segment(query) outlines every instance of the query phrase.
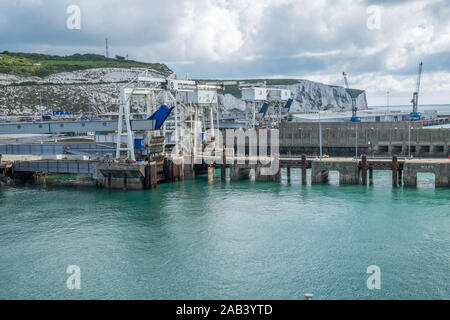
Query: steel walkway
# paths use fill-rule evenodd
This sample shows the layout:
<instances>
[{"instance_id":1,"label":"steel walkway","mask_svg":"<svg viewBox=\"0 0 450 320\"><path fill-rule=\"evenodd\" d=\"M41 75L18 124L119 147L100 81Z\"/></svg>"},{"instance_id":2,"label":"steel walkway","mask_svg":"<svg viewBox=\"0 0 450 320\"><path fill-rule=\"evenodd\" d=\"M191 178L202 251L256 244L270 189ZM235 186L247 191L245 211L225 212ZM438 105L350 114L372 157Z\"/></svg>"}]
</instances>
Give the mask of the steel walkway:
<instances>
[{"instance_id":1,"label":"steel walkway","mask_svg":"<svg viewBox=\"0 0 450 320\"><path fill-rule=\"evenodd\" d=\"M12 122L0 123L0 134L6 135L9 134L49 134L72 133L99 132L112 132L117 131L118 121L116 120L101 120L99 121L59 121L37 122ZM131 126L133 131L148 131L155 130L155 120L131 120Z\"/></svg>"},{"instance_id":2,"label":"steel walkway","mask_svg":"<svg viewBox=\"0 0 450 320\"><path fill-rule=\"evenodd\" d=\"M55 143L33 144L16 144L0 145L0 154L7 155L52 155L75 154L111 154L111 155L115 153L116 143L94 143L84 142L82 143Z\"/></svg>"},{"instance_id":3,"label":"steel walkway","mask_svg":"<svg viewBox=\"0 0 450 320\"><path fill-rule=\"evenodd\" d=\"M92 174L94 170L94 165L95 161L77 160L43 160L39 161L20 161L14 162L13 167L14 172L37 172L69 174Z\"/></svg>"}]
</instances>

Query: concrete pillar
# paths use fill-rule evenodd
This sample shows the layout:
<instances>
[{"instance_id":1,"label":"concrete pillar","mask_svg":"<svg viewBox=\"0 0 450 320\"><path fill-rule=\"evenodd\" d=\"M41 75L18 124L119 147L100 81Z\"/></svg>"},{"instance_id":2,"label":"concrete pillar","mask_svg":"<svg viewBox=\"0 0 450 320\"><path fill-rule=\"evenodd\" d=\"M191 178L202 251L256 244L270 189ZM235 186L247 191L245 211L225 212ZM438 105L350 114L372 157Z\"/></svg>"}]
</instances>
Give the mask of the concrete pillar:
<instances>
[{"instance_id":1,"label":"concrete pillar","mask_svg":"<svg viewBox=\"0 0 450 320\"><path fill-rule=\"evenodd\" d=\"M417 184L417 172L414 167L414 165L409 163L409 161L405 161L403 168L403 185L406 186L416 186Z\"/></svg>"},{"instance_id":2,"label":"concrete pillar","mask_svg":"<svg viewBox=\"0 0 450 320\"><path fill-rule=\"evenodd\" d=\"M411 168L411 167L407 160L404 164L403 171L403 185L406 186L416 186L417 184L417 172Z\"/></svg>"},{"instance_id":3,"label":"concrete pillar","mask_svg":"<svg viewBox=\"0 0 450 320\"><path fill-rule=\"evenodd\" d=\"M279 168L278 172L273 175L264 175L262 174L262 170L263 166L259 163L255 165L254 169L255 177L255 181L258 182L277 182L281 181L281 169Z\"/></svg>"},{"instance_id":4,"label":"concrete pillar","mask_svg":"<svg viewBox=\"0 0 450 320\"><path fill-rule=\"evenodd\" d=\"M449 162L441 164L439 168L439 173L440 174L436 175L436 187L450 187L450 160Z\"/></svg>"},{"instance_id":5,"label":"concrete pillar","mask_svg":"<svg viewBox=\"0 0 450 320\"><path fill-rule=\"evenodd\" d=\"M272 181L275 182L280 182L281 180L281 168L279 168L277 173L272 176Z\"/></svg>"},{"instance_id":6,"label":"concrete pillar","mask_svg":"<svg viewBox=\"0 0 450 320\"><path fill-rule=\"evenodd\" d=\"M194 167L193 163L189 164L184 164L183 168L184 174L184 179L193 179L195 178L195 174Z\"/></svg>"},{"instance_id":7,"label":"concrete pillar","mask_svg":"<svg viewBox=\"0 0 450 320\"><path fill-rule=\"evenodd\" d=\"M339 164L339 184L359 184L359 175L358 164L353 162L345 162L347 163L343 163Z\"/></svg>"},{"instance_id":8,"label":"concrete pillar","mask_svg":"<svg viewBox=\"0 0 450 320\"><path fill-rule=\"evenodd\" d=\"M319 168L315 169L314 166L313 166L311 174L311 183L316 184L328 183L329 179L329 171L327 170L322 170Z\"/></svg>"},{"instance_id":9,"label":"concrete pillar","mask_svg":"<svg viewBox=\"0 0 450 320\"><path fill-rule=\"evenodd\" d=\"M403 179L403 185L406 186L416 186L417 184L417 175L415 174L407 174L409 175L404 174Z\"/></svg>"},{"instance_id":10,"label":"concrete pillar","mask_svg":"<svg viewBox=\"0 0 450 320\"><path fill-rule=\"evenodd\" d=\"M339 171L339 184L359 184L360 181L359 176L359 166L358 162L349 161L337 162L328 162L325 160L318 161L314 160L312 162L311 179L312 183L327 183L329 180L329 171Z\"/></svg>"},{"instance_id":11,"label":"concrete pillar","mask_svg":"<svg viewBox=\"0 0 450 320\"><path fill-rule=\"evenodd\" d=\"M250 171L251 169L249 165L243 164L234 164L230 166L230 179L231 181L248 180L250 176Z\"/></svg>"},{"instance_id":12,"label":"concrete pillar","mask_svg":"<svg viewBox=\"0 0 450 320\"><path fill-rule=\"evenodd\" d=\"M441 163L435 171L435 186L438 187L450 187L450 160L449 163Z\"/></svg>"},{"instance_id":13,"label":"concrete pillar","mask_svg":"<svg viewBox=\"0 0 450 320\"><path fill-rule=\"evenodd\" d=\"M326 183L329 181L329 171L328 164L324 162L320 161L312 161L311 176L311 183L315 184L319 184Z\"/></svg>"},{"instance_id":14,"label":"concrete pillar","mask_svg":"<svg viewBox=\"0 0 450 320\"><path fill-rule=\"evenodd\" d=\"M183 164L183 178L186 179L193 179L195 178L194 163L195 158L193 154L190 156L186 156L182 159L184 159Z\"/></svg>"},{"instance_id":15,"label":"concrete pillar","mask_svg":"<svg viewBox=\"0 0 450 320\"><path fill-rule=\"evenodd\" d=\"M210 166L208 168L208 181L213 181L214 179L214 167Z\"/></svg>"}]
</instances>

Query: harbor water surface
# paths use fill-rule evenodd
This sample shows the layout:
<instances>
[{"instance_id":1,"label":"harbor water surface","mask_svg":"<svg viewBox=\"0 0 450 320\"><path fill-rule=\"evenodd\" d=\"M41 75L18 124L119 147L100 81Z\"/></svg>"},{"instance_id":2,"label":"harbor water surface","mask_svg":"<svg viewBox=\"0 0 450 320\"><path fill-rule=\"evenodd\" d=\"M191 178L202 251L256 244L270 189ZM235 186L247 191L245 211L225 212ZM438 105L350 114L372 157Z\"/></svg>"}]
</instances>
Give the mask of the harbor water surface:
<instances>
[{"instance_id":1,"label":"harbor water surface","mask_svg":"<svg viewBox=\"0 0 450 320\"><path fill-rule=\"evenodd\" d=\"M179 183L161 184L154 190L124 192L84 187L60 187L29 185L0 188L0 299L7 299L303 299L305 293L313 293L316 299L450 299L450 190L434 188L430 176L422 176L418 188L391 188L390 172L376 172L372 186L337 186L337 176L332 177L330 185L301 185L300 173L293 169L291 182L272 183L230 182L210 181L205 177ZM66 285L68 265L78 265L81 271L81 290L69 290ZM371 264L381 268L381 290L369 290L366 283L369 276L366 271Z\"/></svg>"}]
</instances>

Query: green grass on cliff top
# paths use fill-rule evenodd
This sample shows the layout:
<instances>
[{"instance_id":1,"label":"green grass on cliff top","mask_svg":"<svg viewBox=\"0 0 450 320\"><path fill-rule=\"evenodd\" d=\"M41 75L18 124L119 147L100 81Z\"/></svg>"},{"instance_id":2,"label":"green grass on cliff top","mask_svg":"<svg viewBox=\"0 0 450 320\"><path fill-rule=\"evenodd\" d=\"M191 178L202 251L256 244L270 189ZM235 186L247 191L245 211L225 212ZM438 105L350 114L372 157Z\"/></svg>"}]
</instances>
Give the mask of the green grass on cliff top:
<instances>
[{"instance_id":1,"label":"green grass on cliff top","mask_svg":"<svg viewBox=\"0 0 450 320\"><path fill-rule=\"evenodd\" d=\"M36 76L42 78L49 75L62 72L69 72L94 68L114 67L121 68L139 67L150 68L155 70L166 76L172 73L172 70L168 68L165 64L157 63L146 63L130 60L119 60L96 54L76 54L69 56L61 56L32 53L24 53L3 51L0 55L0 73L21 76ZM298 83L299 79L250 79L246 80L238 80L249 83L266 81L267 85L290 85ZM238 85L227 85L225 90L218 93L229 93L237 97L241 96ZM364 91L355 89L348 89L349 93L353 96L357 96ZM21 85L31 85L34 83L24 83Z\"/></svg>"},{"instance_id":2,"label":"green grass on cliff top","mask_svg":"<svg viewBox=\"0 0 450 320\"><path fill-rule=\"evenodd\" d=\"M166 65L159 63L146 63L129 60L119 60L95 54L76 54L69 56L60 56L31 53L22 53L3 51L0 55L0 73L21 76L35 76L42 77L61 72L69 72L94 68L115 67L143 67L153 69L165 75L173 73Z\"/></svg>"}]
</instances>

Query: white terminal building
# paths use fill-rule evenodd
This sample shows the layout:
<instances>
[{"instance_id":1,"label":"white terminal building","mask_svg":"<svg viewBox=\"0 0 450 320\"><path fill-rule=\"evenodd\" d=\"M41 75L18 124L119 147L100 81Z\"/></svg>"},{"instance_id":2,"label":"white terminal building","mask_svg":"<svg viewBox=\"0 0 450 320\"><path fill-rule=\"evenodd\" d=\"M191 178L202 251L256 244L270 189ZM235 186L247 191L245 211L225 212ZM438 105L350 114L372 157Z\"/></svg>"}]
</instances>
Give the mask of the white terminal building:
<instances>
[{"instance_id":1,"label":"white terminal building","mask_svg":"<svg viewBox=\"0 0 450 320\"><path fill-rule=\"evenodd\" d=\"M292 122L349 122L349 120L352 116L352 111L322 111L314 113L298 113L292 114ZM402 111L386 111L369 109L367 110L358 110L358 115L361 119L361 122L398 122L411 120L410 112ZM437 117L437 111L425 111L421 113L421 120L429 120Z\"/></svg>"}]
</instances>

